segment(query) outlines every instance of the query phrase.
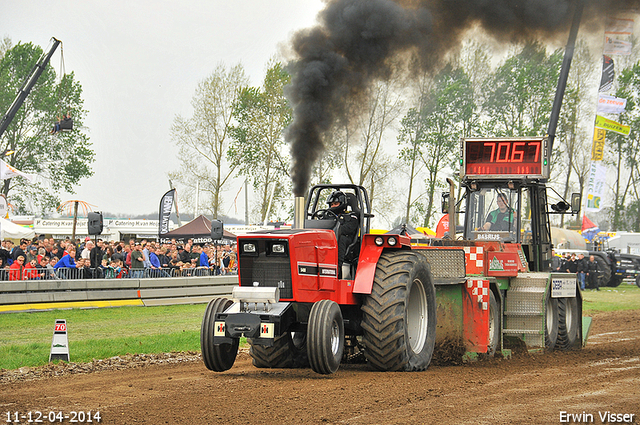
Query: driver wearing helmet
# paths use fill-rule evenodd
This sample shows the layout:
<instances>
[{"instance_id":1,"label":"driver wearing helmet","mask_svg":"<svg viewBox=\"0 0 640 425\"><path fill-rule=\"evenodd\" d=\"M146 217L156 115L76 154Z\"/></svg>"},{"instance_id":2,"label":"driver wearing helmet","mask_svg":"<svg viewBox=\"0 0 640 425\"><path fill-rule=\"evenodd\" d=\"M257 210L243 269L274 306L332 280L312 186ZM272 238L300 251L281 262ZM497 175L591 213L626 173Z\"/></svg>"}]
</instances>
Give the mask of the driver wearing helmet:
<instances>
[{"instance_id":1,"label":"driver wearing helmet","mask_svg":"<svg viewBox=\"0 0 640 425\"><path fill-rule=\"evenodd\" d=\"M338 241L338 273L340 278L342 275L342 266L348 246L351 244L359 229L359 219L356 213L350 212L346 212L347 202L346 195L342 192L338 190L332 193L327 200L329 206L329 210L336 215L340 224L340 231Z\"/></svg>"}]
</instances>

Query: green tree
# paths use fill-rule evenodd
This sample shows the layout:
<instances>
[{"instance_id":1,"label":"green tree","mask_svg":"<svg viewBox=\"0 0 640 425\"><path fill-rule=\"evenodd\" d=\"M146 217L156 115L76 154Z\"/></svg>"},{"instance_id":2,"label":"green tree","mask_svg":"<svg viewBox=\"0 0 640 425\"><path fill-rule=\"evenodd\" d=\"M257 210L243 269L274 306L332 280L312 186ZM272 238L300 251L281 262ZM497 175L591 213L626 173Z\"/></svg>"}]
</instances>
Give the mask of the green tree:
<instances>
[{"instance_id":1,"label":"green tree","mask_svg":"<svg viewBox=\"0 0 640 425\"><path fill-rule=\"evenodd\" d=\"M611 132L607 132L607 151L611 152L614 159L607 162L615 167L616 177L613 190L612 227L613 231L634 229L640 229L640 215L637 208L628 209L624 206L629 204L633 206L637 205L640 198L638 191L638 185L640 181L640 133L638 129L640 125L640 61L629 68L622 71L618 80L619 87L616 93L617 97L628 99L626 109L616 120L631 127L631 131L628 137Z\"/></svg>"},{"instance_id":2,"label":"green tree","mask_svg":"<svg viewBox=\"0 0 640 425\"><path fill-rule=\"evenodd\" d=\"M475 112L474 94L470 79L463 69L447 65L441 72L437 74L429 91L425 92L421 104L421 110L411 109L402 121L402 126L398 140L401 147L400 159L413 170L419 161L425 172L425 192L419 201L407 198L405 216L410 217L410 208L415 207L422 217L421 225L429 226L435 214L435 192L441 185L441 171L454 167L456 149L460 138L468 135L470 124ZM417 175L412 170L412 176Z\"/></svg>"},{"instance_id":3,"label":"green tree","mask_svg":"<svg viewBox=\"0 0 640 425\"><path fill-rule=\"evenodd\" d=\"M269 207L273 211L286 198L290 196L290 162L285 152L285 145L283 131L291 120L292 111L283 93L284 86L290 82L290 76L280 62L272 62L266 74L262 87L247 87L241 90L233 111L237 124L232 130L233 142L228 151L228 159L238 171L249 179L259 198L257 209L260 222L270 218Z\"/></svg>"},{"instance_id":4,"label":"green tree","mask_svg":"<svg viewBox=\"0 0 640 425\"><path fill-rule=\"evenodd\" d=\"M52 66L48 65L0 140L0 151L15 151L4 159L10 165L26 173L36 174L38 176L31 184L21 177L3 180L2 191L19 213L41 213L55 208L59 203L58 195L62 189L73 194L73 187L84 177L90 177L93 173L89 165L94 161L94 154L88 137L83 131L83 120L87 112L83 109L82 88L72 73L61 76L58 83ZM29 43L19 43L7 50L0 60L0 110L7 111L20 88L43 52L42 48ZM70 114L74 120L74 131L49 134L53 124L63 114ZM4 40L4 46L10 46L11 42Z\"/></svg>"},{"instance_id":5,"label":"green tree","mask_svg":"<svg viewBox=\"0 0 640 425\"><path fill-rule=\"evenodd\" d=\"M562 60L562 52L558 49L548 56L545 48L540 42L531 42L526 44L518 51L513 54L485 80L485 92L486 96L483 108L488 117L485 127L486 135L505 136L534 136L545 134L547 129L560 68Z\"/></svg>"},{"instance_id":6,"label":"green tree","mask_svg":"<svg viewBox=\"0 0 640 425\"><path fill-rule=\"evenodd\" d=\"M481 123L483 110L481 108L485 94L484 90L485 86L485 82L490 75L492 54L489 46L481 43L476 40L469 40L464 42L461 51L460 56L457 61L459 66L469 78L469 84L473 94L473 101L474 107L469 119L464 122L464 137L468 137L477 136L481 137L485 135L481 130Z\"/></svg>"},{"instance_id":7,"label":"green tree","mask_svg":"<svg viewBox=\"0 0 640 425\"><path fill-rule=\"evenodd\" d=\"M199 191L208 195L203 197L205 208L217 219L219 215L222 202L221 197L238 164L227 162L227 152L231 143L231 131L233 124L233 109L243 88L249 81L242 66L238 64L228 70L221 63L209 77L200 82L192 99L193 114L192 118L175 117L171 130L171 138L179 148L180 170L169 173L170 178L181 184L185 189L183 196L188 206L197 187Z\"/></svg>"},{"instance_id":8,"label":"green tree","mask_svg":"<svg viewBox=\"0 0 640 425\"><path fill-rule=\"evenodd\" d=\"M408 166L408 183L407 196L403 218L403 223L409 223L414 221L411 215L411 209L421 198L414 196L414 185L423 167L421 159L421 148L424 144L426 140L424 122L418 108L411 108L402 119L400 131L397 139L400 149L399 158L404 164Z\"/></svg>"}]
</instances>

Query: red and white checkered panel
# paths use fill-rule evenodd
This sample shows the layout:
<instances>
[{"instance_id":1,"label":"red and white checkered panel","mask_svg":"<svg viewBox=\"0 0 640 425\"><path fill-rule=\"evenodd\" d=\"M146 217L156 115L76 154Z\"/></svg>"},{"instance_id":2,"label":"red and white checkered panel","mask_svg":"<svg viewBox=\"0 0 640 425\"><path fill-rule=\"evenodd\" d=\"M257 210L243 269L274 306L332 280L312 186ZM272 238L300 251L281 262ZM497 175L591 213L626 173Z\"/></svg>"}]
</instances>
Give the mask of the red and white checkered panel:
<instances>
[{"instance_id":1,"label":"red and white checkered panel","mask_svg":"<svg viewBox=\"0 0 640 425\"><path fill-rule=\"evenodd\" d=\"M483 260L484 254L482 245L475 247L464 247L466 262L466 268L467 274L482 274L484 270L483 265Z\"/></svg>"},{"instance_id":2,"label":"red and white checkered panel","mask_svg":"<svg viewBox=\"0 0 640 425\"><path fill-rule=\"evenodd\" d=\"M474 301L476 301L479 306L481 306L482 310L488 310L489 302L490 299L489 294L489 280L471 278L467 280L467 289L471 296Z\"/></svg>"}]
</instances>

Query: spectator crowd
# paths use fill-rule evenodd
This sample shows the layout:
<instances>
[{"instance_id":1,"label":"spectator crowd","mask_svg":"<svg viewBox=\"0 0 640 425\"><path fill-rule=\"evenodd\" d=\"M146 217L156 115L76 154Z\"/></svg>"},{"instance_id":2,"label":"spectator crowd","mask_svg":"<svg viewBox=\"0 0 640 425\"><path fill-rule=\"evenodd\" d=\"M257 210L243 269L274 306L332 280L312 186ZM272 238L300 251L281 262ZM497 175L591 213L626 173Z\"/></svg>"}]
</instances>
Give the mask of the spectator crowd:
<instances>
[{"instance_id":1,"label":"spectator crowd","mask_svg":"<svg viewBox=\"0 0 640 425\"><path fill-rule=\"evenodd\" d=\"M581 252L577 255L574 253L567 253L563 256L557 256L553 250L550 268L552 271L568 273L576 273L582 290L586 289L587 287L599 290L600 282L600 267L594 255L590 255L588 260Z\"/></svg>"},{"instance_id":2,"label":"spectator crowd","mask_svg":"<svg viewBox=\"0 0 640 425\"><path fill-rule=\"evenodd\" d=\"M22 239L18 246L8 239L2 240L0 248L0 280L63 279L122 278L197 276L237 274L237 257L236 246L207 244L201 245L196 244L190 239L183 245L177 244L175 240L164 244L146 240L112 241L94 240L86 236L85 241L68 239L57 241L53 239L36 237L32 240Z\"/></svg>"}]
</instances>

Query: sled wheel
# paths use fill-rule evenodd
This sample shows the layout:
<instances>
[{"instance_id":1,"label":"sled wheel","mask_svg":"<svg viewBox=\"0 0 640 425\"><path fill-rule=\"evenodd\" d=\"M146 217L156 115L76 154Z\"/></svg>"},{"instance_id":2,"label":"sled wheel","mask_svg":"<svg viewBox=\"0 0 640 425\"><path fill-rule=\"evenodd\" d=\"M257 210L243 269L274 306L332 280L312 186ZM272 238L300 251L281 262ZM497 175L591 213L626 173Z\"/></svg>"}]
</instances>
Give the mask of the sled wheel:
<instances>
[{"instance_id":1,"label":"sled wheel","mask_svg":"<svg viewBox=\"0 0 640 425\"><path fill-rule=\"evenodd\" d=\"M489 342L487 354L488 356L493 357L500 348L501 332L501 313L494 292L490 290L489 321Z\"/></svg>"},{"instance_id":2,"label":"sled wheel","mask_svg":"<svg viewBox=\"0 0 640 425\"><path fill-rule=\"evenodd\" d=\"M546 298L545 305L546 316L545 323L545 349L552 352L556 347L558 340L559 317L558 308L558 300L555 298L551 298L550 288Z\"/></svg>"},{"instance_id":3,"label":"sled wheel","mask_svg":"<svg viewBox=\"0 0 640 425\"><path fill-rule=\"evenodd\" d=\"M574 348L579 339L579 321L577 298L573 297L571 298L562 298L558 299L559 324L558 333L558 341L557 345L559 349L566 350Z\"/></svg>"}]
</instances>

